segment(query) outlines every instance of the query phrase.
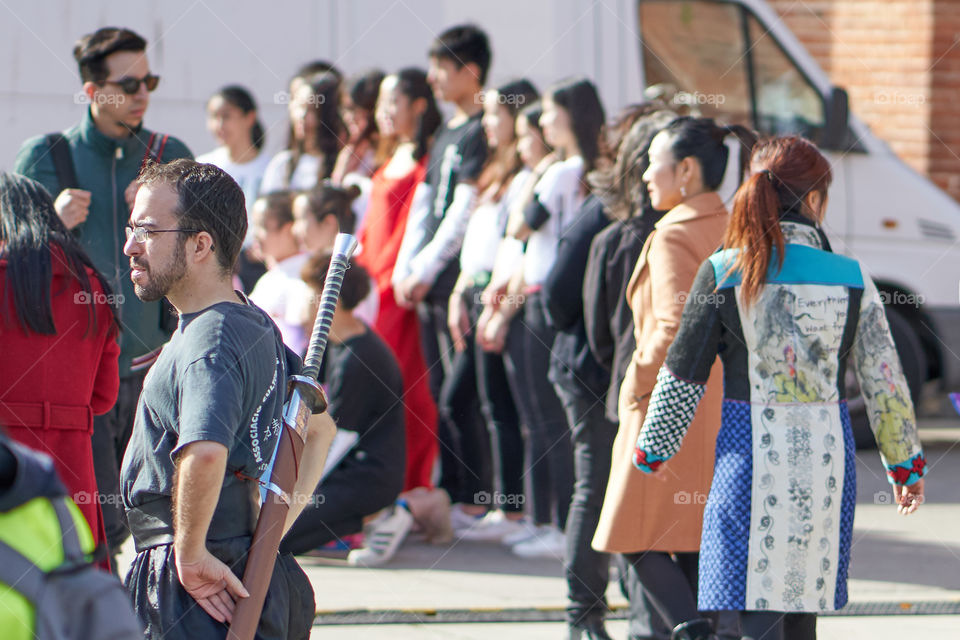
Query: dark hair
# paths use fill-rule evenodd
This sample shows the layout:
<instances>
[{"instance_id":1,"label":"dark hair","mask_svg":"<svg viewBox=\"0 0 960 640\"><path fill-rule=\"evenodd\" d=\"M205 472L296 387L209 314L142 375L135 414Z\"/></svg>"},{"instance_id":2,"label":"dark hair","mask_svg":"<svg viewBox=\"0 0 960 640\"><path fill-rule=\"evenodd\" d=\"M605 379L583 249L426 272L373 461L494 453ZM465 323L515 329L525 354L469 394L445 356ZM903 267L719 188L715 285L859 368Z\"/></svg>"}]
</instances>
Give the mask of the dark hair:
<instances>
[{"instance_id":1,"label":"dark hair","mask_svg":"<svg viewBox=\"0 0 960 640\"><path fill-rule=\"evenodd\" d=\"M729 135L734 135L741 144L739 175L741 179L749 165L749 156L758 136L754 132L740 125L718 126L712 118L697 118L689 116L681 116L672 121L662 130L670 136L670 149L676 162L692 156L700 163L704 187L712 191L717 190L722 183L726 170L729 151L724 139Z\"/></svg>"},{"instance_id":2,"label":"dark hair","mask_svg":"<svg viewBox=\"0 0 960 640\"><path fill-rule=\"evenodd\" d=\"M294 221L292 209L292 205L295 193L289 190L281 190L264 194L257 197L257 201L263 201L265 206L264 214L266 219L273 221L279 227Z\"/></svg>"},{"instance_id":3,"label":"dark hair","mask_svg":"<svg viewBox=\"0 0 960 640\"><path fill-rule=\"evenodd\" d=\"M339 303L345 311L352 311L368 296L371 290L371 282L369 274L364 267L353 262L345 272L340 292ZM333 253L328 251L311 254L301 271L301 277L317 294L322 293L327 274Z\"/></svg>"},{"instance_id":4,"label":"dark hair","mask_svg":"<svg viewBox=\"0 0 960 640\"><path fill-rule=\"evenodd\" d=\"M537 131L543 140L543 132L540 123L540 119L542 115L542 103L538 100L521 109L518 114L518 118L525 119L529 127ZM544 145L549 148L549 145L544 138Z\"/></svg>"},{"instance_id":5,"label":"dark hair","mask_svg":"<svg viewBox=\"0 0 960 640\"><path fill-rule=\"evenodd\" d=\"M360 140L368 140L377 134L376 120L373 116L376 106L380 85L385 76L384 71L377 69L372 69L360 74L355 75L348 79L343 88L343 92L356 107L367 111L369 115L366 128L360 133Z\"/></svg>"},{"instance_id":6,"label":"dark hair","mask_svg":"<svg viewBox=\"0 0 960 640\"><path fill-rule=\"evenodd\" d=\"M329 73L336 77L338 82L342 80L343 76L342 72L330 62L322 60L314 60L303 64L299 67L291 78L291 83L295 78L300 78L305 80L312 76L324 73Z\"/></svg>"},{"instance_id":7,"label":"dark hair","mask_svg":"<svg viewBox=\"0 0 960 640\"><path fill-rule=\"evenodd\" d=\"M501 145L488 155L487 161L478 179L478 191L482 193L491 186L496 186L496 197L500 198L509 186L511 178L523 167L517 152L516 138L509 143ZM497 104L506 107L514 123L520 110L528 103L533 103L538 99L539 95L532 83L525 79L519 79L507 83L494 90L497 94L498 99Z\"/></svg>"},{"instance_id":8,"label":"dark hair","mask_svg":"<svg viewBox=\"0 0 960 640\"><path fill-rule=\"evenodd\" d=\"M244 114L255 113L258 111L256 103L254 99L247 89L238 85L231 85L221 88L213 97L220 97L227 103L241 110ZM251 142L255 148L259 151L263 149L265 142L265 131L259 118L256 118L250 132L251 136Z\"/></svg>"},{"instance_id":9,"label":"dark hair","mask_svg":"<svg viewBox=\"0 0 960 640\"><path fill-rule=\"evenodd\" d=\"M667 124L676 118L676 114L652 104L642 104L628 107L608 129L601 155L606 163L586 176L592 192L600 199L609 215L615 219L624 220L637 216L647 218L651 223L656 222L657 214L650 202L648 190L641 177L649 165L648 150L653 137Z\"/></svg>"},{"instance_id":10,"label":"dark hair","mask_svg":"<svg viewBox=\"0 0 960 640\"><path fill-rule=\"evenodd\" d=\"M104 27L90 34L84 35L74 46L73 55L78 65L81 78L83 82L89 81L99 85L103 84L109 74L105 58L114 53L124 51L139 52L146 51L146 41L140 36L129 29L112 27Z\"/></svg>"},{"instance_id":11,"label":"dark hair","mask_svg":"<svg viewBox=\"0 0 960 640\"><path fill-rule=\"evenodd\" d=\"M564 108L570 116L571 126L584 162L584 173L594 170L599 153L600 136L605 120L605 113L594 84L588 79L578 78L561 82L550 89L547 93L556 104Z\"/></svg>"},{"instance_id":12,"label":"dark hair","mask_svg":"<svg viewBox=\"0 0 960 640\"><path fill-rule=\"evenodd\" d=\"M485 32L475 25L465 24L449 28L439 35L432 43L428 53L429 57L450 60L459 69L471 63L477 65L479 73L477 80L480 87L485 84L492 56L488 38Z\"/></svg>"},{"instance_id":13,"label":"dark hair","mask_svg":"<svg viewBox=\"0 0 960 640\"><path fill-rule=\"evenodd\" d=\"M771 260L776 255L778 272L782 267L784 256L784 239L779 223L781 215L788 212L806 216L804 199L811 191L825 195L832 181L830 163L810 141L797 136L765 139L756 145L749 161L758 171L745 181L735 195L731 214L723 244L724 248L740 250L731 270L739 271L742 278L741 290L746 306L756 300L765 284Z\"/></svg>"},{"instance_id":14,"label":"dark hair","mask_svg":"<svg viewBox=\"0 0 960 640\"><path fill-rule=\"evenodd\" d=\"M339 100L340 78L330 72L325 72L306 80L313 96L307 107L316 110L318 122L314 132L314 147L323 155L317 178L318 182L329 177L333 171L338 154L343 144L344 125L340 115ZM287 183L289 183L304 151L303 141L294 141L292 134L287 148L292 151L287 168Z\"/></svg>"},{"instance_id":15,"label":"dark hair","mask_svg":"<svg viewBox=\"0 0 960 640\"><path fill-rule=\"evenodd\" d=\"M52 257L56 259L77 282L88 301L96 302L87 269L91 270L101 287L106 300L111 301L111 289L106 280L95 268L75 237L64 225L57 215L50 195L40 183L22 175L2 172L0 179L0 256L7 261L7 277L4 283L2 305L5 321L10 324L7 301L11 296L19 324L25 331L45 335L55 335L57 330L54 323L51 286L53 274ZM96 304L88 304L88 332L91 326L96 327ZM112 321L118 329L116 307L110 304Z\"/></svg>"},{"instance_id":16,"label":"dark hair","mask_svg":"<svg viewBox=\"0 0 960 640\"><path fill-rule=\"evenodd\" d=\"M426 110L419 116L415 136L416 147L413 155L414 159L419 161L427 154L432 137L442 122L442 117L437 106L433 92L427 81L427 74L422 70L411 66L400 70L396 74L398 91L412 102L421 98L426 101Z\"/></svg>"},{"instance_id":17,"label":"dark hair","mask_svg":"<svg viewBox=\"0 0 960 640\"><path fill-rule=\"evenodd\" d=\"M203 164L187 159L179 159L166 164L147 161L136 180L142 186L165 184L173 188L179 197L175 213L178 218L178 228L205 231L211 235L218 263L224 273L232 271L247 231L247 217L243 191L239 186L226 172L212 164Z\"/></svg>"},{"instance_id":18,"label":"dark hair","mask_svg":"<svg viewBox=\"0 0 960 640\"><path fill-rule=\"evenodd\" d=\"M353 233L355 218L351 205L353 201L360 193L360 189L354 185L347 187L335 187L328 180L321 185L301 194L306 198L308 211L318 222L322 222L328 215L334 215L337 219L340 233Z\"/></svg>"}]
</instances>

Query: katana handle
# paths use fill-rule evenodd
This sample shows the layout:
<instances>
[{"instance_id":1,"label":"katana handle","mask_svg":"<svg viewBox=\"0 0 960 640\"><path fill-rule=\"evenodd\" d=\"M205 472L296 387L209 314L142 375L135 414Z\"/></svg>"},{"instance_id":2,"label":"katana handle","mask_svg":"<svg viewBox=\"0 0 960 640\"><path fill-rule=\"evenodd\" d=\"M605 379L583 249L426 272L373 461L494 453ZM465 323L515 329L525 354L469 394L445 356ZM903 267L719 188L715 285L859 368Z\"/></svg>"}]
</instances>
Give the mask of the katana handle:
<instances>
[{"instance_id":1,"label":"katana handle","mask_svg":"<svg viewBox=\"0 0 960 640\"><path fill-rule=\"evenodd\" d=\"M349 265L349 260L357 245L356 238L347 234L338 234L333 254L326 278L304 365L300 375L291 377L289 395L284 409L283 422L272 473L267 488L266 499L262 505L248 555L242 581L250 596L237 602L227 636L228 640L253 640L258 626L265 598L271 581L286 520L293 495L307 433L307 423L312 413L323 411L326 405L317 378L345 271Z\"/></svg>"},{"instance_id":2,"label":"katana handle","mask_svg":"<svg viewBox=\"0 0 960 640\"><path fill-rule=\"evenodd\" d=\"M354 236L342 233L337 235L335 242L333 255L327 272L316 318L305 358L301 375L316 379L326 346L330 327L342 284L345 272L349 265L349 260L356 248L358 242Z\"/></svg>"}]
</instances>

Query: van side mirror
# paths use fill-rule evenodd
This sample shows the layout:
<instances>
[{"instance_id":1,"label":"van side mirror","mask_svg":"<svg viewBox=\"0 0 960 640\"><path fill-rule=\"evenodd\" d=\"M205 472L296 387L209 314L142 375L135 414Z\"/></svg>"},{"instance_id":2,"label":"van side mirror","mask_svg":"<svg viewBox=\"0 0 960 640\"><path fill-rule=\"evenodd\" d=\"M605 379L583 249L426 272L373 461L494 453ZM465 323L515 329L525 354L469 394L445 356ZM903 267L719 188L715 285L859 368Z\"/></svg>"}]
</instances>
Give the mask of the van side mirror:
<instances>
[{"instance_id":1,"label":"van side mirror","mask_svg":"<svg viewBox=\"0 0 960 640\"><path fill-rule=\"evenodd\" d=\"M843 88L834 86L827 97L825 106L826 110L825 124L820 145L823 149L836 150L846 150L848 146L847 142L849 135L848 125L849 113L849 100L847 91Z\"/></svg>"}]
</instances>

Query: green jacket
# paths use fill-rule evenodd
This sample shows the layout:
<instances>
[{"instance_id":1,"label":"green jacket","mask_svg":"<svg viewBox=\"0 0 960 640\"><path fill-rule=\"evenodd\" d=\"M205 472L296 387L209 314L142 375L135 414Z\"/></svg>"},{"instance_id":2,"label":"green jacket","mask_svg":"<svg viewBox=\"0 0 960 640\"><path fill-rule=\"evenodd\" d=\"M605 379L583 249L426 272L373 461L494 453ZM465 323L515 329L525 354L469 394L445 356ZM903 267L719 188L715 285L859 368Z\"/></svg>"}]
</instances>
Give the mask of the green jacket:
<instances>
[{"instance_id":1,"label":"green jacket","mask_svg":"<svg viewBox=\"0 0 960 640\"><path fill-rule=\"evenodd\" d=\"M130 362L132 358L156 349L167 341L170 334L161 326L162 302L142 302L136 296L129 275L129 258L123 254L125 227L130 215L124 196L125 189L137 176L151 133L143 127L126 140L116 140L105 135L96 128L88 108L81 123L63 133L69 145L79 187L92 192L88 219L76 228L80 242L97 268L110 283L120 305L120 319L121 323L119 369L121 377L130 375ZM13 170L43 184L55 199L62 189L58 182L53 161L44 135L26 140L18 153ZM170 136L161 156L161 162L194 157L180 140Z\"/></svg>"}]
</instances>

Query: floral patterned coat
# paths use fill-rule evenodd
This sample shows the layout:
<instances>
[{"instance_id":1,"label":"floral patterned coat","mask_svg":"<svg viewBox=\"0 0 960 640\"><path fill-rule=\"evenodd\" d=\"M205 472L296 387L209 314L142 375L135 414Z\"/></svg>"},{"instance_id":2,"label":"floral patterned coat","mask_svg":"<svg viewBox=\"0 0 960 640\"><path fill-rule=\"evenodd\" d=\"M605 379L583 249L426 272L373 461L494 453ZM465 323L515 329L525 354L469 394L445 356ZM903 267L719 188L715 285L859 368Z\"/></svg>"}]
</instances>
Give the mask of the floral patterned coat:
<instances>
[{"instance_id":1,"label":"floral patterned coat","mask_svg":"<svg viewBox=\"0 0 960 640\"><path fill-rule=\"evenodd\" d=\"M855 450L843 382L848 366L856 373L890 481L910 485L924 475L925 463L917 435L912 402L876 286L857 261L824 250L820 233L812 226L795 222L780 222L786 243L782 268L773 265L759 297L749 306L742 305L739 274L731 269L736 253L732 250L716 253L700 267L676 338L661 369L635 453L634 464L647 471L677 453L717 353L724 364L724 401L712 486L705 509L700 561L699 609L761 610L814 612L841 608L847 601L847 581L855 499Z\"/></svg>"}]
</instances>

